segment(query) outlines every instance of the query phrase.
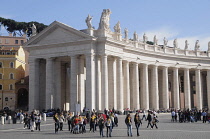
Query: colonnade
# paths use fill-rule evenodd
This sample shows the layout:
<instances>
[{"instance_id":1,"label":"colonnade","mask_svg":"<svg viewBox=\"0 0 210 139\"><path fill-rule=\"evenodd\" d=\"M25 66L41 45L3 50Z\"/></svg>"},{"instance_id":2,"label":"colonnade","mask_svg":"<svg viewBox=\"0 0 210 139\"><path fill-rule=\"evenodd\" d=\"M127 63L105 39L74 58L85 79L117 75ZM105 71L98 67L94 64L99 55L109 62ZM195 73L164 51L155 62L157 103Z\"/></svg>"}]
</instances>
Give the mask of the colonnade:
<instances>
[{"instance_id":1,"label":"colonnade","mask_svg":"<svg viewBox=\"0 0 210 139\"><path fill-rule=\"evenodd\" d=\"M154 64L150 65L140 60L137 62L125 60L123 58L109 55L97 55L90 54L86 55L72 55L67 57L69 65L69 72L68 81L69 79L68 91L64 90L68 93L67 98L68 102L65 102L66 110L76 111L78 103L81 110L85 107L89 109L94 109L101 110L115 107L114 108L121 111L126 108L135 109L166 109L173 108L180 109L180 72L183 71L184 83L184 108L188 109L192 109L192 87L191 83L190 72L194 72L195 76L195 82L196 102L194 106L201 110L204 107L203 102L203 86L206 82L202 82L202 78L201 74L202 70L197 68L191 69L184 67L180 68L175 65L174 67ZM61 64L62 60L58 58L45 58L46 67L41 69L39 59L33 58L31 57L29 61L30 67L29 71L30 73L29 86L30 90L29 105L29 110L43 108L47 109L52 108L59 108L63 109L62 98L61 94L64 89L62 89L62 82L61 73L62 73ZM207 94L207 103L210 107L210 70L206 70ZM44 73L45 77L39 76ZM171 85L171 90L169 89L169 85ZM159 79L159 78L161 78L161 83Z\"/></svg>"}]
</instances>

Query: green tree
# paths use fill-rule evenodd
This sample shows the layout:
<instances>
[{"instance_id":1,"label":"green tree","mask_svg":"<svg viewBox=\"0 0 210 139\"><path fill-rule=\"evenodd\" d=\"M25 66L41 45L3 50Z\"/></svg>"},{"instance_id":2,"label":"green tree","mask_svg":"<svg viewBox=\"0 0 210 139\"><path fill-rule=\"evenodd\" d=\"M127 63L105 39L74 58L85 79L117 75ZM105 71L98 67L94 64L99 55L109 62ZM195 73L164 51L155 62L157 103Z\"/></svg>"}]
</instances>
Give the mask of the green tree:
<instances>
[{"instance_id":1,"label":"green tree","mask_svg":"<svg viewBox=\"0 0 210 139\"><path fill-rule=\"evenodd\" d=\"M47 27L47 25L42 24L44 23L35 22L37 21L25 22L18 22L14 20L10 19L7 19L0 17L0 26L2 26L6 29L8 33L13 33L14 36L16 36L16 34L20 36L23 36L23 34L27 34L28 37L30 37L32 33L31 27L34 23L37 29L37 33L41 32L41 31Z\"/></svg>"}]
</instances>

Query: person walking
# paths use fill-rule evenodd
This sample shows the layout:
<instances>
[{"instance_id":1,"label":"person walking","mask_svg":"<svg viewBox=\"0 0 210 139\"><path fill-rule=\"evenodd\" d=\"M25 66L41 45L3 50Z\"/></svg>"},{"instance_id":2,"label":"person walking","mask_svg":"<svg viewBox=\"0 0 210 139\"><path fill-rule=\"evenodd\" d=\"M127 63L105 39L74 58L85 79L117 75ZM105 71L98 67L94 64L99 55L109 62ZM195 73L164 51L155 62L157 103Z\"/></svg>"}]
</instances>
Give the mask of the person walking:
<instances>
[{"instance_id":1,"label":"person walking","mask_svg":"<svg viewBox=\"0 0 210 139\"><path fill-rule=\"evenodd\" d=\"M35 116L35 117L36 130L39 130L40 131L41 117L41 115L39 114Z\"/></svg>"},{"instance_id":2,"label":"person walking","mask_svg":"<svg viewBox=\"0 0 210 139\"><path fill-rule=\"evenodd\" d=\"M147 119L148 123L147 128L148 128L150 124L152 130L153 127L151 123L152 121L152 117L149 111L148 114Z\"/></svg>"},{"instance_id":3,"label":"person walking","mask_svg":"<svg viewBox=\"0 0 210 139\"><path fill-rule=\"evenodd\" d=\"M98 121L98 124L100 133L100 137L104 137L103 133L104 125L104 119L102 115L100 115L100 117Z\"/></svg>"},{"instance_id":4,"label":"person walking","mask_svg":"<svg viewBox=\"0 0 210 139\"><path fill-rule=\"evenodd\" d=\"M152 127L152 129L155 125L156 129L158 129L157 124L158 121L156 116L154 116L152 122L153 126Z\"/></svg>"},{"instance_id":5,"label":"person walking","mask_svg":"<svg viewBox=\"0 0 210 139\"><path fill-rule=\"evenodd\" d=\"M32 112L30 117L31 121L31 132L33 132L35 127L35 117L34 112Z\"/></svg>"},{"instance_id":6,"label":"person walking","mask_svg":"<svg viewBox=\"0 0 210 139\"><path fill-rule=\"evenodd\" d=\"M59 117L59 123L60 131L63 131L63 123L65 119L62 113L61 113Z\"/></svg>"},{"instance_id":7,"label":"person walking","mask_svg":"<svg viewBox=\"0 0 210 139\"><path fill-rule=\"evenodd\" d=\"M138 113L136 113L134 117L134 120L137 131L137 136L139 136L139 132L140 124L142 125L141 119Z\"/></svg>"},{"instance_id":8,"label":"person walking","mask_svg":"<svg viewBox=\"0 0 210 139\"><path fill-rule=\"evenodd\" d=\"M107 138L108 136L111 137L112 127L112 123L111 119L107 114L107 119L105 123L107 129L106 136L107 134Z\"/></svg>"},{"instance_id":9,"label":"person walking","mask_svg":"<svg viewBox=\"0 0 210 139\"><path fill-rule=\"evenodd\" d=\"M59 116L57 112L53 117L55 124L55 133L58 133L59 125Z\"/></svg>"},{"instance_id":10,"label":"person walking","mask_svg":"<svg viewBox=\"0 0 210 139\"><path fill-rule=\"evenodd\" d=\"M127 135L132 137L132 119L130 114L127 114L126 118L125 119L125 123L127 126Z\"/></svg>"}]
</instances>

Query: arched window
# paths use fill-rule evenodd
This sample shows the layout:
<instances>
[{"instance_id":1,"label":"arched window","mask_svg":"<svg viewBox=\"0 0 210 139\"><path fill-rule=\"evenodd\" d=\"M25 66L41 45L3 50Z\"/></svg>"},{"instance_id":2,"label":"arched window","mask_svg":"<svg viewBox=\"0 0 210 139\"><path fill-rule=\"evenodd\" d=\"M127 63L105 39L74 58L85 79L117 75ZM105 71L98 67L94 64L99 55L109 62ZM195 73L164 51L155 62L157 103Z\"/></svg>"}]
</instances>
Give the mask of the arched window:
<instances>
[{"instance_id":1,"label":"arched window","mask_svg":"<svg viewBox=\"0 0 210 139\"><path fill-rule=\"evenodd\" d=\"M0 84L0 90L3 90L3 85Z\"/></svg>"},{"instance_id":2,"label":"arched window","mask_svg":"<svg viewBox=\"0 0 210 139\"><path fill-rule=\"evenodd\" d=\"M5 101L8 101L8 97L5 97Z\"/></svg>"},{"instance_id":3,"label":"arched window","mask_svg":"<svg viewBox=\"0 0 210 139\"><path fill-rule=\"evenodd\" d=\"M12 73L10 73L10 79L14 79L14 74Z\"/></svg>"},{"instance_id":4,"label":"arched window","mask_svg":"<svg viewBox=\"0 0 210 139\"><path fill-rule=\"evenodd\" d=\"M4 63L0 62L0 68L3 68L3 64Z\"/></svg>"},{"instance_id":5,"label":"arched window","mask_svg":"<svg viewBox=\"0 0 210 139\"><path fill-rule=\"evenodd\" d=\"M14 68L14 62L10 62L10 68Z\"/></svg>"},{"instance_id":6,"label":"arched window","mask_svg":"<svg viewBox=\"0 0 210 139\"><path fill-rule=\"evenodd\" d=\"M3 79L3 75L4 74L0 73L0 79Z\"/></svg>"},{"instance_id":7,"label":"arched window","mask_svg":"<svg viewBox=\"0 0 210 139\"><path fill-rule=\"evenodd\" d=\"M13 86L14 85L10 84L9 89L12 90L13 90Z\"/></svg>"}]
</instances>

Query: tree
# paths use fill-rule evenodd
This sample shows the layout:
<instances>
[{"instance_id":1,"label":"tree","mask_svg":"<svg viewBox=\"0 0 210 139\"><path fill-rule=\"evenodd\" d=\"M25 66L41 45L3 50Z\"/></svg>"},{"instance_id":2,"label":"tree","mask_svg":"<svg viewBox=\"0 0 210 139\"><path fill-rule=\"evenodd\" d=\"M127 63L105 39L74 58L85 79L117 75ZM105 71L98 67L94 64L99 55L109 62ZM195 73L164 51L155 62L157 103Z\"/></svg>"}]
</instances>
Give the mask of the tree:
<instances>
[{"instance_id":1,"label":"tree","mask_svg":"<svg viewBox=\"0 0 210 139\"><path fill-rule=\"evenodd\" d=\"M32 33L31 27L34 23L37 29L37 33L41 32L41 31L47 27L47 25L42 24L44 23L35 22L37 21L25 22L18 22L14 20L10 19L7 19L0 17L0 26L3 26L8 32L9 33L13 33L13 36L16 36L17 33L19 36L23 36L23 34L27 34L28 37L30 37Z\"/></svg>"}]
</instances>

